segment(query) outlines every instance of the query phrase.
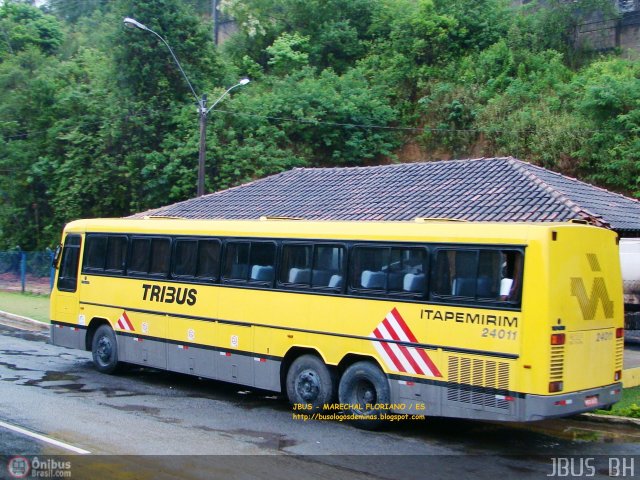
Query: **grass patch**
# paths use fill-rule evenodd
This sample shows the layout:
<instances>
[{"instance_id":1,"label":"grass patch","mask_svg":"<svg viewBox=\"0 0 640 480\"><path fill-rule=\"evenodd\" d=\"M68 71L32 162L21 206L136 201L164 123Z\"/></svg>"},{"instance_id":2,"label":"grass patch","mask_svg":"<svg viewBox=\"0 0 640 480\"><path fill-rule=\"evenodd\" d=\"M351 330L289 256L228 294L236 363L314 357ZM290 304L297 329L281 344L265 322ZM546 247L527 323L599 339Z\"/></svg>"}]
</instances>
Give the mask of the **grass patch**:
<instances>
[{"instance_id":1,"label":"grass patch","mask_svg":"<svg viewBox=\"0 0 640 480\"><path fill-rule=\"evenodd\" d=\"M49 297L45 295L39 295L26 293L0 292L0 310L10 313L31 318L42 322L49 323Z\"/></svg>"},{"instance_id":2,"label":"grass patch","mask_svg":"<svg viewBox=\"0 0 640 480\"><path fill-rule=\"evenodd\" d=\"M596 413L608 415L612 415L636 418L640 418L640 386L624 389L623 389L621 401L615 404L610 411L598 410Z\"/></svg>"}]
</instances>

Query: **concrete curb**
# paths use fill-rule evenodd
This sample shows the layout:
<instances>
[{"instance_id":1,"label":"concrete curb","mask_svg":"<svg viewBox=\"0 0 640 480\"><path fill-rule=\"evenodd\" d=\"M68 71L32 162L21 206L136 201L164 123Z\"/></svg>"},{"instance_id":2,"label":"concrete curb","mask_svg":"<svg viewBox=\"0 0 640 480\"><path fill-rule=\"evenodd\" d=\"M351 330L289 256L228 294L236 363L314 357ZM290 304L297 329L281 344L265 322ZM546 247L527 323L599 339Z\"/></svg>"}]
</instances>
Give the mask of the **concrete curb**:
<instances>
[{"instance_id":1,"label":"concrete curb","mask_svg":"<svg viewBox=\"0 0 640 480\"><path fill-rule=\"evenodd\" d=\"M578 418L582 420L605 423L612 423L616 424L627 425L640 426L640 419L628 417L623 417L612 415L607 415L591 413L585 413L578 415Z\"/></svg>"},{"instance_id":2,"label":"concrete curb","mask_svg":"<svg viewBox=\"0 0 640 480\"><path fill-rule=\"evenodd\" d=\"M50 328L50 325L30 318L14 314L0 310L0 323L10 327L32 331L45 332L49 332Z\"/></svg>"}]
</instances>

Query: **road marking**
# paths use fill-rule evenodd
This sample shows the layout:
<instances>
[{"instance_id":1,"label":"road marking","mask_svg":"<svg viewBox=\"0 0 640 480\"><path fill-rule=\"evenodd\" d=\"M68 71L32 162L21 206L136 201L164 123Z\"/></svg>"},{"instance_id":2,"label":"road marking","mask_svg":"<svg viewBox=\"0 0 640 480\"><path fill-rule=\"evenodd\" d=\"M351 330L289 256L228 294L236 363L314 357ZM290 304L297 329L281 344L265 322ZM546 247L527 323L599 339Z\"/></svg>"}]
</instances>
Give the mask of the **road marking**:
<instances>
[{"instance_id":1,"label":"road marking","mask_svg":"<svg viewBox=\"0 0 640 480\"><path fill-rule=\"evenodd\" d=\"M31 437L56 446L81 454L90 454L91 452L74 446L37 433L28 430L23 428L0 421L0 426L12 431Z\"/></svg>"}]
</instances>

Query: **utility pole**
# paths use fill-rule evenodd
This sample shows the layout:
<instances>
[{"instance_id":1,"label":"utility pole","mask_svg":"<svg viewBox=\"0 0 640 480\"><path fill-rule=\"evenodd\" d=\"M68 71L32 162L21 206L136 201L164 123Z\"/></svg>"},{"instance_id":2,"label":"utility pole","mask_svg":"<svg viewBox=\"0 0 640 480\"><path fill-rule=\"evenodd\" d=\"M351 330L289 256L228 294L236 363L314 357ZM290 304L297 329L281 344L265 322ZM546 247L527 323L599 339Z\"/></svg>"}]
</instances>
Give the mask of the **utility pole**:
<instances>
[{"instance_id":1,"label":"utility pole","mask_svg":"<svg viewBox=\"0 0 640 480\"><path fill-rule=\"evenodd\" d=\"M128 17L122 20L127 27L140 29L151 33L161 40L168 49L189 87L198 105L198 109L200 133L198 164L197 196L202 196L205 192L205 167L206 145L206 123L208 114L231 90L247 84L251 81L247 78L241 79L238 83L230 87L208 108L206 107L207 99L206 93L199 97L196 92L179 62L171 47L163 37L156 32L132 18ZM214 0L215 7L217 2Z\"/></svg>"},{"instance_id":2,"label":"utility pole","mask_svg":"<svg viewBox=\"0 0 640 480\"><path fill-rule=\"evenodd\" d=\"M212 11L213 29L213 33L212 31L214 46L218 46L219 21L218 0L212 0Z\"/></svg>"},{"instance_id":3,"label":"utility pole","mask_svg":"<svg viewBox=\"0 0 640 480\"><path fill-rule=\"evenodd\" d=\"M205 191L205 167L206 145L206 131L207 113L206 104L207 98L206 94L203 94L200 101L199 108L200 139L199 148L198 176L197 191L197 197L204 195Z\"/></svg>"}]
</instances>

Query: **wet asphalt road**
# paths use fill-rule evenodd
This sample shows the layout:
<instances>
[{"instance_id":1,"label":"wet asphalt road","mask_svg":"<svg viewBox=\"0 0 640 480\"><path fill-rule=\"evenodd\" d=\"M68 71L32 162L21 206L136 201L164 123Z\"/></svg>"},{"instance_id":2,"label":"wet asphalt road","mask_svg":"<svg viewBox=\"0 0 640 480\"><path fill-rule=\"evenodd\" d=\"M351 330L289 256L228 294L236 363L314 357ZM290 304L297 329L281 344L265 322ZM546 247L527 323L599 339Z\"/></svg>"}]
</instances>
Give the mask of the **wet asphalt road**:
<instances>
[{"instance_id":1,"label":"wet asphalt road","mask_svg":"<svg viewBox=\"0 0 640 480\"><path fill-rule=\"evenodd\" d=\"M13 456L69 458L73 466L71 478L255 478L356 479L499 478L544 478L553 473L558 458L571 459L560 463L568 468L560 472L608 478L611 459L634 458L634 475L640 478L640 429L633 426L612 426L576 420L557 420L525 425L502 425L442 419L392 424L384 432L366 432L338 422L305 422L293 419L287 400L271 393L172 373L136 368L115 377L98 373L92 367L89 353L46 344L47 336L0 326L0 422L28 429L91 452L82 456L0 426L0 478L13 478L5 467Z\"/></svg>"}]
</instances>

